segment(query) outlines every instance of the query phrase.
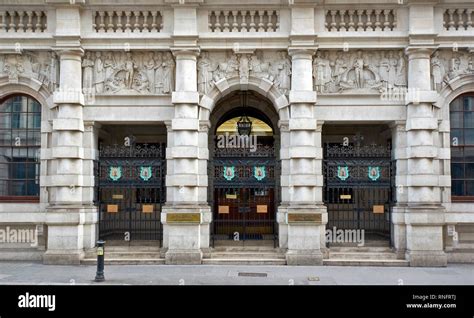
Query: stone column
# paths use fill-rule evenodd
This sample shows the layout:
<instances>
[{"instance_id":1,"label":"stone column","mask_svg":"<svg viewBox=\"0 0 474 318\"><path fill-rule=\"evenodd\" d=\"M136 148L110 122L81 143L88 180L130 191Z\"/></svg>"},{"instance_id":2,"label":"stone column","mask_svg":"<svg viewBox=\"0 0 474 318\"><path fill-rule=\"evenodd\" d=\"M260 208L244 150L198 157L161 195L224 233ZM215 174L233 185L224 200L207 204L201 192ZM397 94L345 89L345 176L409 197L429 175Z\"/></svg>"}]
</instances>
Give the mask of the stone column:
<instances>
[{"instance_id":1,"label":"stone column","mask_svg":"<svg viewBox=\"0 0 474 318\"><path fill-rule=\"evenodd\" d=\"M178 49L173 52L176 58L176 88L172 95L172 102L175 108L175 112L168 134L172 135L168 138L167 155L167 201L162 212L162 219L167 237L165 240L167 249L165 256L166 264L200 264L202 257L201 248L206 248L209 244L208 240L201 241L201 233L207 233L211 216L210 208L207 203L207 163L208 157L207 140L202 142L204 138L200 129L199 114L199 95L197 91L197 75L196 62L199 51L196 47L191 49ZM202 147L205 141L206 147Z\"/></svg>"},{"instance_id":2,"label":"stone column","mask_svg":"<svg viewBox=\"0 0 474 318\"><path fill-rule=\"evenodd\" d=\"M82 116L83 112L84 98L81 92L81 57L83 53L82 49L78 47L73 49L61 49L57 52L60 57L60 89L54 93L54 101L56 113L52 129L52 147L50 151L49 174L45 181L49 194L49 204L47 208L46 221L48 228L48 244L44 259L45 264L78 264L83 255L84 247L94 247L95 231L90 230L97 217L96 209L93 205L93 190L92 161L91 152L84 152L84 125Z\"/></svg>"},{"instance_id":3,"label":"stone column","mask_svg":"<svg viewBox=\"0 0 474 318\"><path fill-rule=\"evenodd\" d=\"M280 211L286 215L288 241L287 264L292 265L322 265L321 245L325 243L321 241L327 220L327 213L322 201L322 188L323 184L322 171L321 131L317 131L317 121L314 117L314 111L316 100L316 94L313 90L312 71L312 57L315 50L296 48L290 48L289 53L292 58L292 77L291 90L289 95L290 109L290 118L288 123L289 139L289 148L282 148L281 160L286 160L286 166L282 168L282 192L288 191L287 202L283 202L282 206L287 206L286 211Z\"/></svg>"},{"instance_id":4,"label":"stone column","mask_svg":"<svg viewBox=\"0 0 474 318\"><path fill-rule=\"evenodd\" d=\"M409 92L406 129L407 133L407 176L406 180L407 190L407 205L405 217L406 226L407 258L412 266L446 266L447 258L443 250L443 231L445 210L441 203L438 151L435 138L438 133L437 108L433 105L437 99L437 92L431 91L430 72L430 57L434 48L419 46L409 46L406 50L409 59L408 68L409 72L408 76Z\"/></svg>"}]
</instances>

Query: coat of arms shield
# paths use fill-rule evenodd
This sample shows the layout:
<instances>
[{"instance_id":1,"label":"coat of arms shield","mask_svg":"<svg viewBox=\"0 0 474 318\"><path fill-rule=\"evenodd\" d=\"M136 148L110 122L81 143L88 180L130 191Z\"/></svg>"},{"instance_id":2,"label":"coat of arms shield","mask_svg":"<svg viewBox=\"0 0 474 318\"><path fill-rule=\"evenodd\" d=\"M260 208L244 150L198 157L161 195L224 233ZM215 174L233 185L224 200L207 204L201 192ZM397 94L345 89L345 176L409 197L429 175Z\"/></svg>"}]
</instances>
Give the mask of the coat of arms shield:
<instances>
[{"instance_id":1,"label":"coat of arms shield","mask_svg":"<svg viewBox=\"0 0 474 318\"><path fill-rule=\"evenodd\" d=\"M377 181L380 177L380 167L376 167L370 166L368 168L368 177L373 181Z\"/></svg>"},{"instance_id":2,"label":"coat of arms shield","mask_svg":"<svg viewBox=\"0 0 474 318\"><path fill-rule=\"evenodd\" d=\"M227 181L231 181L235 176L235 167L233 166L224 166L224 170L223 175L224 173L224 177Z\"/></svg>"},{"instance_id":3,"label":"coat of arms shield","mask_svg":"<svg viewBox=\"0 0 474 318\"><path fill-rule=\"evenodd\" d=\"M122 170L120 166L111 166L109 169L109 175L110 179L114 181L118 181L122 176Z\"/></svg>"},{"instance_id":4,"label":"coat of arms shield","mask_svg":"<svg viewBox=\"0 0 474 318\"><path fill-rule=\"evenodd\" d=\"M337 176L340 180L344 181L349 178L349 170L347 166L341 167L342 166L338 166L337 171Z\"/></svg>"},{"instance_id":5,"label":"coat of arms shield","mask_svg":"<svg viewBox=\"0 0 474 318\"><path fill-rule=\"evenodd\" d=\"M145 181L148 181L152 176L152 168L149 166L145 167L140 167L140 178Z\"/></svg>"},{"instance_id":6,"label":"coat of arms shield","mask_svg":"<svg viewBox=\"0 0 474 318\"><path fill-rule=\"evenodd\" d=\"M266 177L266 173L265 166L255 166L254 169L254 177L259 181L263 180Z\"/></svg>"}]
</instances>

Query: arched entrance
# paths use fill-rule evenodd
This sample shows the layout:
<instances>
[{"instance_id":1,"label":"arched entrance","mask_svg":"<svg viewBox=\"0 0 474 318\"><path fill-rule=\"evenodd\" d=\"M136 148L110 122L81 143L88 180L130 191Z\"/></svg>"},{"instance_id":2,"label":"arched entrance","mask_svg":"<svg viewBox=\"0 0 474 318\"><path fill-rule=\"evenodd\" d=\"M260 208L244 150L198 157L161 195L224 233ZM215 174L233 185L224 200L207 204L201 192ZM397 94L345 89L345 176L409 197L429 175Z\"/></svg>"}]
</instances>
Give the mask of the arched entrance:
<instances>
[{"instance_id":1,"label":"arched entrance","mask_svg":"<svg viewBox=\"0 0 474 318\"><path fill-rule=\"evenodd\" d=\"M262 244L272 244L276 246L278 237L277 232L276 213L280 198L279 136L278 127L278 115L270 101L258 93L249 91L235 91L221 100L216 106L210 117L212 126L209 136L210 153L209 174L209 203L213 212L213 221L211 225L211 244L248 245L253 243ZM244 126L252 126L247 134L244 130Z\"/></svg>"}]
</instances>

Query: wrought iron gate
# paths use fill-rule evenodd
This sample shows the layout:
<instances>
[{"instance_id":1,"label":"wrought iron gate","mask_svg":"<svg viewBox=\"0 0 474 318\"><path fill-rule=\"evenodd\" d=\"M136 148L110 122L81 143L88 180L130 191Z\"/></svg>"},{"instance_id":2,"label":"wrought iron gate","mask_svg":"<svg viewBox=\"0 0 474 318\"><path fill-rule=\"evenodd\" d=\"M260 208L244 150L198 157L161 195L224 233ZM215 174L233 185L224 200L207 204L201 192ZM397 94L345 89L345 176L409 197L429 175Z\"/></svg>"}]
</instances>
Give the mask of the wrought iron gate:
<instances>
[{"instance_id":1,"label":"wrought iron gate","mask_svg":"<svg viewBox=\"0 0 474 318\"><path fill-rule=\"evenodd\" d=\"M251 152L247 149L215 148L214 159L211 164L214 192L212 234L212 244L217 240L236 240L240 241L251 240L273 240L275 247L277 242L276 207L278 196L275 175L277 168L273 146L258 145L256 152Z\"/></svg>"},{"instance_id":2,"label":"wrought iron gate","mask_svg":"<svg viewBox=\"0 0 474 318\"><path fill-rule=\"evenodd\" d=\"M328 210L328 229L364 229L366 238L390 237L390 232L392 196L392 176L391 153L390 145L386 146L371 145L365 146L345 146L338 144L326 144L324 151L324 175L325 183L324 200Z\"/></svg>"},{"instance_id":3,"label":"wrought iron gate","mask_svg":"<svg viewBox=\"0 0 474 318\"><path fill-rule=\"evenodd\" d=\"M99 228L99 235L100 239L119 240L162 240L162 226L160 218L161 207L165 200L165 144L143 144L128 147L124 146L104 146L100 148L97 176L98 184Z\"/></svg>"}]
</instances>

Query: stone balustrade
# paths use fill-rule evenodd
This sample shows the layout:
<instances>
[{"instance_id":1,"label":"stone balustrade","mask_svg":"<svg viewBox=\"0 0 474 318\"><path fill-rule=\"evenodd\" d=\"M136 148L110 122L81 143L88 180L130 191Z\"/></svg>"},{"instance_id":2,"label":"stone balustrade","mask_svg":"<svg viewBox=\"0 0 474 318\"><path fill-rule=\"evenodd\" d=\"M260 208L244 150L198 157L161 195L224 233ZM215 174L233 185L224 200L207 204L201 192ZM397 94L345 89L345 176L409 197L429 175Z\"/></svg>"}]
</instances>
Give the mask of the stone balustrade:
<instances>
[{"instance_id":1,"label":"stone balustrade","mask_svg":"<svg viewBox=\"0 0 474 318\"><path fill-rule=\"evenodd\" d=\"M213 10L208 12L208 26L210 31L215 32L274 32L279 31L280 23L280 14L279 10Z\"/></svg>"},{"instance_id":2,"label":"stone balustrade","mask_svg":"<svg viewBox=\"0 0 474 318\"><path fill-rule=\"evenodd\" d=\"M33 32L38 33L45 32L47 28L47 16L45 11L25 11L10 10L6 11L0 11L0 32L12 32L10 33Z\"/></svg>"},{"instance_id":3,"label":"stone balustrade","mask_svg":"<svg viewBox=\"0 0 474 318\"><path fill-rule=\"evenodd\" d=\"M470 8L468 9L445 9L443 16L443 25L445 30L472 30L473 28L474 12L474 8Z\"/></svg>"},{"instance_id":4,"label":"stone balustrade","mask_svg":"<svg viewBox=\"0 0 474 318\"><path fill-rule=\"evenodd\" d=\"M396 10L390 9L367 9L365 10L362 9L358 10L327 10L326 15L326 30L330 32L353 31L363 32L364 31L392 31L396 29L397 25L397 19Z\"/></svg>"},{"instance_id":5,"label":"stone balustrade","mask_svg":"<svg viewBox=\"0 0 474 318\"><path fill-rule=\"evenodd\" d=\"M141 33L160 32L163 27L163 17L160 11L140 11L97 11L93 12L93 29L98 33L119 33L126 32Z\"/></svg>"}]
</instances>

